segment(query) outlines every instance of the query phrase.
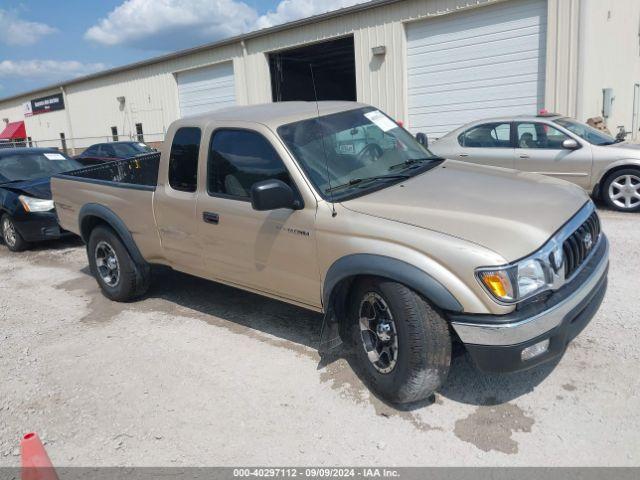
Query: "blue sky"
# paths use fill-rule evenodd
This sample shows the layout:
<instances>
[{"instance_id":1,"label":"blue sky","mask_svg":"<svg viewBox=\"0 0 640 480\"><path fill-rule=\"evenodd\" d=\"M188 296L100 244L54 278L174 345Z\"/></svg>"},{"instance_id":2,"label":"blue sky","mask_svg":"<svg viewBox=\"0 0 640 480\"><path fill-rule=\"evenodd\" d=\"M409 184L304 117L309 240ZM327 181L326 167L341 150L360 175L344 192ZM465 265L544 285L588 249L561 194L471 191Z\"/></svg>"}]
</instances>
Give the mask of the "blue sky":
<instances>
[{"instance_id":1,"label":"blue sky","mask_svg":"<svg viewBox=\"0 0 640 480\"><path fill-rule=\"evenodd\" d=\"M73 0L34 0L14 1L0 0L0 99L9 96L56 82L208 42L362 2L367 0Z\"/></svg>"}]
</instances>

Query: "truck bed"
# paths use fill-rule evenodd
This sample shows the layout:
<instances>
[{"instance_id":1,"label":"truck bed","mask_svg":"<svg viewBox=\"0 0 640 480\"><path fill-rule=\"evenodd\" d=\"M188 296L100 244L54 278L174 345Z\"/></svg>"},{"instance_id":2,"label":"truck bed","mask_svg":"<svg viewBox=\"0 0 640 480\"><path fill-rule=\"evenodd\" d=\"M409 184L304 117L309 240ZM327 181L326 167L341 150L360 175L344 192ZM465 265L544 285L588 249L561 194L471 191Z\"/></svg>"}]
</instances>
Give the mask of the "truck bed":
<instances>
[{"instance_id":1,"label":"truck bed","mask_svg":"<svg viewBox=\"0 0 640 480\"><path fill-rule=\"evenodd\" d=\"M53 176L51 180L51 188L59 223L63 228L80 235L80 214L83 207L89 204L99 205L108 209L124 222L144 257L151 259L162 254L154 217L153 198L157 183L160 153L153 153L126 160L122 160L85 168Z\"/></svg>"}]
</instances>

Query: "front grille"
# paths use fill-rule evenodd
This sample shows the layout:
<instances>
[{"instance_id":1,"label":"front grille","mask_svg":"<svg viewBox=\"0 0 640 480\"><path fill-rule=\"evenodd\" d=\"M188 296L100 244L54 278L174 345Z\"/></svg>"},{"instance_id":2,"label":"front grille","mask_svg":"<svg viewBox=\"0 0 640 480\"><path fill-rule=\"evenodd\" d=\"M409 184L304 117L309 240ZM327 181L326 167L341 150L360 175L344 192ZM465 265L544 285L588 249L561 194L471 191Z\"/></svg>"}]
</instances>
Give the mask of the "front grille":
<instances>
[{"instance_id":1,"label":"front grille","mask_svg":"<svg viewBox=\"0 0 640 480\"><path fill-rule=\"evenodd\" d=\"M563 247L565 266L565 278L568 279L577 271L596 245L600 235L601 229L600 222L595 210L584 223L572 234L563 242Z\"/></svg>"}]
</instances>

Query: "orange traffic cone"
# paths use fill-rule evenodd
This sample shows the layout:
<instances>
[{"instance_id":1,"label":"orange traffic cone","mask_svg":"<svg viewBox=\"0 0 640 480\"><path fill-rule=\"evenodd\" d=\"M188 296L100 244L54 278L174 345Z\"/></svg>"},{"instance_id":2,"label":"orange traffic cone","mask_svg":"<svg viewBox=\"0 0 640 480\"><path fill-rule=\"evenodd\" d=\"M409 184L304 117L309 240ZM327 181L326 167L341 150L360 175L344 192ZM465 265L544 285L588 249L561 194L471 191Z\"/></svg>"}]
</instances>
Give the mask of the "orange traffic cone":
<instances>
[{"instance_id":1,"label":"orange traffic cone","mask_svg":"<svg viewBox=\"0 0 640 480\"><path fill-rule=\"evenodd\" d=\"M37 433L26 433L20 443L21 451L21 476L22 480L59 480L52 464Z\"/></svg>"}]
</instances>

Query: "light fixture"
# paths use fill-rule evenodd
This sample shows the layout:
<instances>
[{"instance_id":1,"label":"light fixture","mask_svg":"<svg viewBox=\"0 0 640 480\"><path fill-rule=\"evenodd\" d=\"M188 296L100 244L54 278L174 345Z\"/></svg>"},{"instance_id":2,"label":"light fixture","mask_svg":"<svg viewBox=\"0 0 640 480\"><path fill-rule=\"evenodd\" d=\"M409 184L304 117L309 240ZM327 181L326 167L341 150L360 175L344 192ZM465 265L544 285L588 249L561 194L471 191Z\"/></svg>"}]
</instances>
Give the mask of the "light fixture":
<instances>
[{"instance_id":1,"label":"light fixture","mask_svg":"<svg viewBox=\"0 0 640 480\"><path fill-rule=\"evenodd\" d=\"M382 45L380 46L378 46L372 47L372 52L374 56L382 56L386 54L386 46Z\"/></svg>"}]
</instances>

